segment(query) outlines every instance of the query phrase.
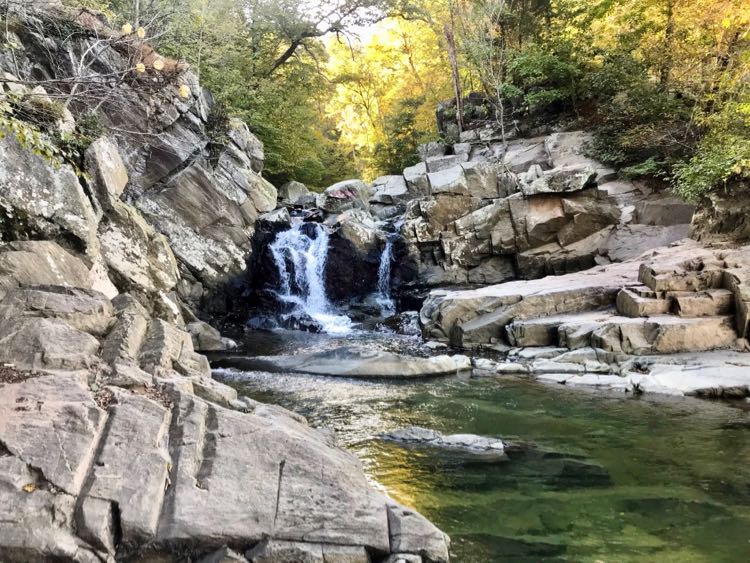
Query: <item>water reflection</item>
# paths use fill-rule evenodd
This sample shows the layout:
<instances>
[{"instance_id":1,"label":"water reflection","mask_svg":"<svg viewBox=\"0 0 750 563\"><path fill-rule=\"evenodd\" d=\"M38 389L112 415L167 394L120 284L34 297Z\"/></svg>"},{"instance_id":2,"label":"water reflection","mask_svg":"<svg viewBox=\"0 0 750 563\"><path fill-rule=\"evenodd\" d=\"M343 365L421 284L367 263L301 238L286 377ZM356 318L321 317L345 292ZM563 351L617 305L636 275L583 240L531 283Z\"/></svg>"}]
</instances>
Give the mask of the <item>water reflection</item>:
<instances>
[{"instance_id":1,"label":"water reflection","mask_svg":"<svg viewBox=\"0 0 750 563\"><path fill-rule=\"evenodd\" d=\"M750 448L748 413L723 404L692 400L646 397L642 399L541 385L517 379L483 380L456 377L402 384L390 382L218 370L216 374L256 399L277 403L307 416L312 425L334 427L339 442L359 455L369 476L400 501L423 512L453 537L453 553L457 561L745 561L750 559ZM504 463L485 463L451 452L403 447L375 439L376 434L409 425L428 427L444 433L466 432L531 442L541 452L558 452L559 456L533 456ZM309 347L325 345L324 341L308 343Z\"/></svg>"}]
</instances>

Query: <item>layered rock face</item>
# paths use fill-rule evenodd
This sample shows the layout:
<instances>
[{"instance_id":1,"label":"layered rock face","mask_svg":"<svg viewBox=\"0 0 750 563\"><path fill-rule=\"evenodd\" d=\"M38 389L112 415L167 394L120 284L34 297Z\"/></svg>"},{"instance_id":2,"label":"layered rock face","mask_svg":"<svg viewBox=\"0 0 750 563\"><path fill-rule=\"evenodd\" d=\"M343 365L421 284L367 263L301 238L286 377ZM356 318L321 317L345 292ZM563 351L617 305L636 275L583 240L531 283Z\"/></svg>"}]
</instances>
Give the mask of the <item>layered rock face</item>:
<instances>
[{"instance_id":1,"label":"layered rock face","mask_svg":"<svg viewBox=\"0 0 750 563\"><path fill-rule=\"evenodd\" d=\"M108 561L183 554L198 557L229 547L255 561L294 561L301 550L319 554L308 561L364 561L384 558L390 553L408 553L428 561L448 561L447 538L423 518L370 489L356 456L334 446L330 435L308 427L304 419L283 409L238 396L235 390L212 379L207 359L195 352L190 334L150 314L128 293L111 300L95 290L47 284L63 271L86 273L85 264L53 243L26 243L25 250L8 251L50 256L54 262L30 275L23 262L5 261L4 277L13 281L0 304L0 362L14 366L14 377L0 379L0 514L0 559L19 561Z\"/></svg>"},{"instance_id":2,"label":"layered rock face","mask_svg":"<svg viewBox=\"0 0 750 563\"><path fill-rule=\"evenodd\" d=\"M671 246L653 250L634 260L594 268L583 272L525 282L512 282L464 291L434 290L420 312L426 338L445 341L459 348L491 348L507 354L504 363L481 361L478 367L499 373L530 373L557 381L632 389L666 390L705 394L746 395L750 390L750 358L735 352L747 349L748 323L748 298L746 287L750 280L750 247L729 250L707 248L694 241L686 240Z\"/></svg>"},{"instance_id":3,"label":"layered rock face","mask_svg":"<svg viewBox=\"0 0 750 563\"><path fill-rule=\"evenodd\" d=\"M541 137L508 141L475 139L449 147L436 144L424 151L425 161L403 172L406 188L403 198L418 193L424 196L407 202L402 233L406 242L407 268L414 268L412 272L401 270L408 287L491 284L518 278L531 279L577 271L598 265L632 258L650 249L687 237L693 210L692 206L650 191L643 185L618 179L613 171L583 155L590 137L582 132L567 132Z\"/></svg>"},{"instance_id":4,"label":"layered rock face","mask_svg":"<svg viewBox=\"0 0 750 563\"><path fill-rule=\"evenodd\" d=\"M69 96L76 116L97 105L97 115L110 134L95 141L86 153L85 167L89 180L83 186L69 166L57 167L21 148L11 134L0 141L0 157L5 165L0 173L2 224L9 239L22 237L57 241L82 254L99 269L106 268L118 289L145 295L151 300L174 294L192 306L223 314L226 307L218 293L244 273L257 216L276 207L277 190L260 175L263 165L263 146L241 122L218 120L210 94L202 89L194 75L178 64L168 75L128 73L137 45L128 37L119 37L91 12L52 5L38 11L33 3L16 9L13 39L19 46L12 56L0 56L0 71L5 73L4 89L17 97L34 100L46 94L40 86L32 91L22 83L28 80L62 80L75 75L85 85L55 93L55 97ZM47 30L71 25L76 34L56 37ZM100 79L101 75L123 77L115 83ZM180 96L180 87L187 87L188 97Z\"/></svg>"},{"instance_id":5,"label":"layered rock face","mask_svg":"<svg viewBox=\"0 0 750 563\"><path fill-rule=\"evenodd\" d=\"M213 125L211 97L184 68L167 77L129 75L130 42L115 35L97 15L51 1L14 5L15 58L1 54L0 92L2 99L38 99L47 95L22 83L28 79L56 79L79 67L91 72L90 91L111 134L97 139L85 154L85 181L72 168L35 154L5 130L0 141L0 496L0 561L205 560L295 561L448 560L448 538L422 517L370 488L357 457L335 446L331 435L314 429L294 413L244 397L211 378L208 359L197 351L223 349L233 344L195 317L195 310L223 313L226 285L244 272L258 215L276 207L277 191L261 177L263 148L243 124L232 122L218 131ZM85 109L76 98L56 128L75 127ZM124 78L115 85L92 78L111 73ZM51 28L75 31L64 39L44 32Z\"/></svg>"}]
</instances>

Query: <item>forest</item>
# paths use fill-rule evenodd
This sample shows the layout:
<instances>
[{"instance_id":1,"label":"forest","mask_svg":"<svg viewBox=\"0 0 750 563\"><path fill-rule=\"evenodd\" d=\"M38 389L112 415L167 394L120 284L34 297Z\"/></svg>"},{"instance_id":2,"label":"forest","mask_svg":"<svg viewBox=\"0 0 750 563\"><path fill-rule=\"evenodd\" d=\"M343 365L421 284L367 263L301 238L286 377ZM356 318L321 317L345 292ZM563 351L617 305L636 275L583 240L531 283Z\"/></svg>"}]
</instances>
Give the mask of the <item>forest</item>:
<instances>
[{"instance_id":1,"label":"forest","mask_svg":"<svg viewBox=\"0 0 750 563\"><path fill-rule=\"evenodd\" d=\"M347 177L373 178L398 171L418 160L416 145L443 135L457 135L465 119L482 119L499 123L575 124L596 132L591 155L619 169L625 176L667 183L684 198L697 199L713 190L739 189L750 176L750 4L741 0L348 0L327 3L272 0L68 0L72 4L104 11L114 24L143 29L146 39L161 52L190 64L221 104L221 113L242 118L266 145L268 179L277 184L294 179L319 189ZM464 115L462 100L472 93L485 97L484 115ZM435 110L439 103L453 100L446 113L456 124L447 131L436 130Z\"/></svg>"}]
</instances>

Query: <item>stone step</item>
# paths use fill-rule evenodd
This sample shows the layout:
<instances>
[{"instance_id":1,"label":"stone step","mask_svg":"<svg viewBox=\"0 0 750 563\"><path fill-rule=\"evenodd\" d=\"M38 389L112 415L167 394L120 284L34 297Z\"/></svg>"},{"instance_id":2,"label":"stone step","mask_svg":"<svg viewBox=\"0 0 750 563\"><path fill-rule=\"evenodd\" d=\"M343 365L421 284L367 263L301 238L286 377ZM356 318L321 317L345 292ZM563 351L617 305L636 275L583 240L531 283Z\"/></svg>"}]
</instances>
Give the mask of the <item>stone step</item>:
<instances>
[{"instance_id":1,"label":"stone step","mask_svg":"<svg viewBox=\"0 0 750 563\"><path fill-rule=\"evenodd\" d=\"M600 322L613 316L613 310L606 310L576 314L559 315L521 320L515 320L506 326L507 337L510 345L521 348L536 347L556 347L559 343L559 328L563 325L589 326Z\"/></svg>"},{"instance_id":2,"label":"stone step","mask_svg":"<svg viewBox=\"0 0 750 563\"><path fill-rule=\"evenodd\" d=\"M671 304L669 299L661 297L655 292L644 286L639 286L632 288L624 288L618 293L616 303L617 309L619 313L627 317L647 317L666 314L670 312Z\"/></svg>"},{"instance_id":3,"label":"stone step","mask_svg":"<svg viewBox=\"0 0 750 563\"><path fill-rule=\"evenodd\" d=\"M694 269L679 267L662 269L650 264L645 263L640 265L639 274L639 281L655 292L691 292L722 288L724 271L714 264L702 264Z\"/></svg>"},{"instance_id":4,"label":"stone step","mask_svg":"<svg viewBox=\"0 0 750 563\"><path fill-rule=\"evenodd\" d=\"M682 317L701 317L723 315L728 315L734 313L734 295L731 291L724 289L713 289L698 293L683 293L672 295L673 307L674 313Z\"/></svg>"},{"instance_id":5,"label":"stone step","mask_svg":"<svg viewBox=\"0 0 750 563\"><path fill-rule=\"evenodd\" d=\"M572 322L561 325L558 330L558 340L560 345L573 349L590 346L614 353L647 355L702 351L731 348L735 344L737 337L732 316L711 316L695 318L688 318L666 315L644 318L637 318L614 316L597 321L581 322Z\"/></svg>"}]
</instances>

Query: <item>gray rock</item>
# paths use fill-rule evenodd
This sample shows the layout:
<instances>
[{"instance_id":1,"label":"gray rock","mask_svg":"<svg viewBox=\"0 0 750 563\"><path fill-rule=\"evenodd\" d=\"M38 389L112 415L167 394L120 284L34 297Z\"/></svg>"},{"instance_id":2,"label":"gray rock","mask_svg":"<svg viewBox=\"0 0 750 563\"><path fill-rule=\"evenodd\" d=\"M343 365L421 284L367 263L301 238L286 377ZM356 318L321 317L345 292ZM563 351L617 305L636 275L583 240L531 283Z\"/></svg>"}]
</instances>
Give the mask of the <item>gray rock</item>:
<instances>
[{"instance_id":1,"label":"gray rock","mask_svg":"<svg viewBox=\"0 0 750 563\"><path fill-rule=\"evenodd\" d=\"M167 239L151 227L136 209L117 200L113 205L98 228L102 254L121 291L136 291L146 293L152 293L173 290L179 278L177 263Z\"/></svg>"},{"instance_id":2,"label":"gray rock","mask_svg":"<svg viewBox=\"0 0 750 563\"><path fill-rule=\"evenodd\" d=\"M236 562L247 563L247 558L226 546L218 550L199 559L197 563L232 563Z\"/></svg>"},{"instance_id":3,"label":"gray rock","mask_svg":"<svg viewBox=\"0 0 750 563\"><path fill-rule=\"evenodd\" d=\"M0 138L0 161L3 165L0 169L0 223L5 224L8 231L35 232L49 239L70 235L76 238L84 247L94 249L97 245L96 238L97 216L73 169L67 165L58 165L21 147L13 134Z\"/></svg>"},{"instance_id":4,"label":"gray rock","mask_svg":"<svg viewBox=\"0 0 750 563\"><path fill-rule=\"evenodd\" d=\"M445 155L446 149L445 145L440 142L434 141L429 143L418 145L418 152L422 160L424 161L430 158L441 157Z\"/></svg>"},{"instance_id":5,"label":"gray rock","mask_svg":"<svg viewBox=\"0 0 750 563\"><path fill-rule=\"evenodd\" d=\"M175 370L186 375L203 375L207 377L210 375L210 367L206 358L194 352L191 335L160 319L150 321L146 338L141 348L139 358L140 367L146 371L155 375L161 370Z\"/></svg>"},{"instance_id":6,"label":"gray rock","mask_svg":"<svg viewBox=\"0 0 750 563\"><path fill-rule=\"evenodd\" d=\"M91 367L97 363L96 355L100 347L99 341L91 335L75 329L60 319L36 318L22 318L16 317L5 321L0 328L0 362L13 364L22 369L60 369L73 370Z\"/></svg>"},{"instance_id":7,"label":"gray rock","mask_svg":"<svg viewBox=\"0 0 750 563\"><path fill-rule=\"evenodd\" d=\"M321 194L319 195L318 206L325 211L329 213L340 213L346 210L355 208L364 209L368 207L367 201L369 198L367 185L360 180L345 180L329 187Z\"/></svg>"},{"instance_id":8,"label":"gray rock","mask_svg":"<svg viewBox=\"0 0 750 563\"><path fill-rule=\"evenodd\" d=\"M595 185L597 174L596 170L592 168L557 168L543 173L542 176L534 180L529 184L523 184L521 188L525 196L529 196L541 194L562 193L572 193L586 189Z\"/></svg>"},{"instance_id":9,"label":"gray rock","mask_svg":"<svg viewBox=\"0 0 750 563\"><path fill-rule=\"evenodd\" d=\"M18 241L7 244L0 249L0 276L9 278L13 281L12 286L47 285L56 285L87 288L91 287L90 273L82 261L65 250L54 242L42 241Z\"/></svg>"},{"instance_id":10,"label":"gray rock","mask_svg":"<svg viewBox=\"0 0 750 563\"><path fill-rule=\"evenodd\" d=\"M158 534L159 542L191 542L203 538L215 544L253 544L268 536L294 541L359 545L383 552L389 552L388 524L383 499L368 487L359 463L353 454L326 445L321 434L275 411L256 409L253 414L245 414L216 407L196 397L181 395L176 410L175 426L180 441L172 441L173 470Z\"/></svg>"},{"instance_id":11,"label":"gray rock","mask_svg":"<svg viewBox=\"0 0 750 563\"><path fill-rule=\"evenodd\" d=\"M114 202L119 200L129 180L128 173L117 146L113 141L105 137L101 137L90 145L85 154L85 160L86 170L89 175L99 203L103 209L109 209Z\"/></svg>"},{"instance_id":12,"label":"gray rock","mask_svg":"<svg viewBox=\"0 0 750 563\"><path fill-rule=\"evenodd\" d=\"M370 198L370 204L377 204L392 205L410 199L410 195L405 178L402 176L391 175L377 178L373 183L373 194Z\"/></svg>"},{"instance_id":13,"label":"gray rock","mask_svg":"<svg viewBox=\"0 0 750 563\"><path fill-rule=\"evenodd\" d=\"M99 438L103 430L106 417L94 402L83 375L56 375L28 379L20 383L5 385L0 394L0 412L4 413L0 427L0 440L8 451L28 465L39 469L46 480L63 491L71 495L78 495L83 487L88 469L94 459Z\"/></svg>"},{"instance_id":14,"label":"gray rock","mask_svg":"<svg viewBox=\"0 0 750 563\"><path fill-rule=\"evenodd\" d=\"M39 561L60 560L88 562L93 563L101 560L83 540L74 533L74 521L75 497L65 494L57 494L44 489L46 483L43 478L39 480L31 468L16 457L6 456L0 458L0 520L3 524L0 528L0 558L7 561Z\"/></svg>"},{"instance_id":15,"label":"gray rock","mask_svg":"<svg viewBox=\"0 0 750 563\"><path fill-rule=\"evenodd\" d=\"M360 546L351 546L265 539L247 553L247 558L254 563L369 563L370 559L364 548Z\"/></svg>"},{"instance_id":16,"label":"gray rock","mask_svg":"<svg viewBox=\"0 0 750 563\"><path fill-rule=\"evenodd\" d=\"M417 512L406 508L395 503L388 503L388 519L392 552L396 553L401 552L421 555L426 560L441 563L447 563L449 559L449 538Z\"/></svg>"},{"instance_id":17,"label":"gray rock","mask_svg":"<svg viewBox=\"0 0 750 563\"><path fill-rule=\"evenodd\" d=\"M213 351L228 350L236 347L236 343L230 339L222 337L219 331L203 321L197 321L187 324L187 332L191 335L193 343L193 348L197 351Z\"/></svg>"},{"instance_id":18,"label":"gray rock","mask_svg":"<svg viewBox=\"0 0 750 563\"><path fill-rule=\"evenodd\" d=\"M293 205L299 204L301 200L305 199L306 197L310 195L310 191L303 183L295 181L290 181L281 186L278 191L278 199L282 204Z\"/></svg>"},{"instance_id":19,"label":"gray rock","mask_svg":"<svg viewBox=\"0 0 750 563\"><path fill-rule=\"evenodd\" d=\"M288 210L284 207L272 211L261 215L257 218L258 224L259 224L265 227L280 228L289 227L291 224L291 217Z\"/></svg>"},{"instance_id":20,"label":"gray rock","mask_svg":"<svg viewBox=\"0 0 750 563\"><path fill-rule=\"evenodd\" d=\"M424 377L450 374L471 369L471 360L465 356L449 356L445 355L423 358L408 356L353 346L347 346L326 351L308 354L300 354L293 356L270 356L247 360L252 364L256 363L274 369L321 375L348 377L376 377L399 378Z\"/></svg>"},{"instance_id":21,"label":"gray rock","mask_svg":"<svg viewBox=\"0 0 750 563\"><path fill-rule=\"evenodd\" d=\"M167 408L145 397L131 394L125 391L115 390L116 403L109 408L109 419L102 440L102 446L97 453L84 492L88 496L116 503L119 511L119 522L123 541L130 544L146 541L154 536L164 496L170 460L167 444L171 413Z\"/></svg>"},{"instance_id":22,"label":"gray rock","mask_svg":"<svg viewBox=\"0 0 750 563\"><path fill-rule=\"evenodd\" d=\"M379 436L385 440L397 442L424 445L434 447L465 451L470 453L483 454L490 454L501 459L507 458L505 451L505 445L501 439L489 438L471 434L444 435L429 429L411 426L382 434Z\"/></svg>"},{"instance_id":23,"label":"gray rock","mask_svg":"<svg viewBox=\"0 0 750 563\"><path fill-rule=\"evenodd\" d=\"M435 173L459 166L468 160L468 155L464 154L457 155L439 156L426 159L426 167L428 173Z\"/></svg>"},{"instance_id":24,"label":"gray rock","mask_svg":"<svg viewBox=\"0 0 750 563\"><path fill-rule=\"evenodd\" d=\"M639 202L636 206L634 222L640 224L656 226L671 226L689 224L692 222L693 215L696 209L695 205L687 203L678 198L672 197L661 197L657 199L649 199Z\"/></svg>"},{"instance_id":25,"label":"gray rock","mask_svg":"<svg viewBox=\"0 0 750 563\"><path fill-rule=\"evenodd\" d=\"M0 304L0 319L11 320L15 317L36 317L61 319L75 329L99 336L105 335L115 321L113 308L109 300L104 295L92 290L59 286L33 286L26 288L13 290L7 293L5 298Z\"/></svg>"}]
</instances>

